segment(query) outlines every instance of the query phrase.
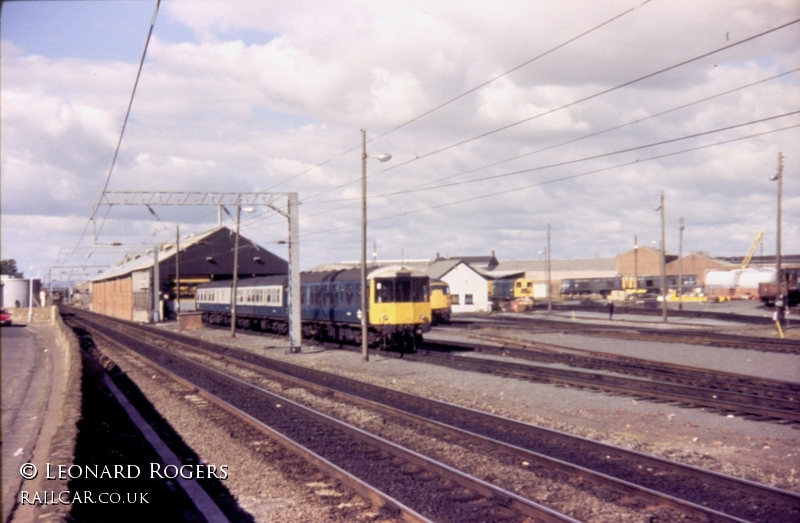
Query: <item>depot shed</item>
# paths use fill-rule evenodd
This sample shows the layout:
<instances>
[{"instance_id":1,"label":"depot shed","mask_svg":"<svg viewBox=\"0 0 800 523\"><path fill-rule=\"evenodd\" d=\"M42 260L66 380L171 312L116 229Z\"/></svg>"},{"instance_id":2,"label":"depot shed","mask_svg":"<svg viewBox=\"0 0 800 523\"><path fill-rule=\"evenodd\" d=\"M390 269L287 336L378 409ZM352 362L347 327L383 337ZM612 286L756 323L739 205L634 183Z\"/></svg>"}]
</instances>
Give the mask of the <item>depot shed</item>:
<instances>
[{"instance_id":1,"label":"depot shed","mask_svg":"<svg viewBox=\"0 0 800 523\"><path fill-rule=\"evenodd\" d=\"M160 318L173 317L179 312L194 311L194 299L197 285L208 281L233 279L235 233L225 227L219 227L180 241L180 245L165 244L152 248L141 254L126 255L117 265L90 280L91 310L98 313L130 321L148 322L153 320L156 300L153 294L155 274L158 273L158 310ZM240 235L239 244L239 278L288 274L288 262ZM159 263L156 272L156 257Z\"/></svg>"}]
</instances>

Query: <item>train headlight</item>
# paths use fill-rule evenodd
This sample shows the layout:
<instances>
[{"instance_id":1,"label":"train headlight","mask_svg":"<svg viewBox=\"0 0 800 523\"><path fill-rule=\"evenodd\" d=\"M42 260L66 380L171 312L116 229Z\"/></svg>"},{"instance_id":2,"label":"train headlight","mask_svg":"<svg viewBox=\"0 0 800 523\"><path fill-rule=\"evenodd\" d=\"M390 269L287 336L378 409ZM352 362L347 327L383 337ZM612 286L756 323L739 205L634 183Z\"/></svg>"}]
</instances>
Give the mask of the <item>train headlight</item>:
<instances>
[{"instance_id":1,"label":"train headlight","mask_svg":"<svg viewBox=\"0 0 800 523\"><path fill-rule=\"evenodd\" d=\"M383 317L384 322L385 321L388 321L389 320L389 316L385 314Z\"/></svg>"}]
</instances>

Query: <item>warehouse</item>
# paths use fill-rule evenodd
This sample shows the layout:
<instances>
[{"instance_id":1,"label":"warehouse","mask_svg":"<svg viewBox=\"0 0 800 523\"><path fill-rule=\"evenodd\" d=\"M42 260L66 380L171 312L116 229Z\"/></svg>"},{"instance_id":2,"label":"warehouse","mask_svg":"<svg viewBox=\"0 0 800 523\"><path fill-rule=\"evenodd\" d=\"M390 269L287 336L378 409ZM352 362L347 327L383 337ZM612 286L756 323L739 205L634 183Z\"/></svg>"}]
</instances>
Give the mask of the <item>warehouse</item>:
<instances>
[{"instance_id":1,"label":"warehouse","mask_svg":"<svg viewBox=\"0 0 800 523\"><path fill-rule=\"evenodd\" d=\"M181 242L178 251L175 244L164 244L151 248L142 254L128 255L116 266L91 279L91 310L98 313L130 321L147 322L167 317L175 317L177 313L194 310L195 289L198 284L214 280L232 279L235 238L234 232L225 227L218 227L209 231L189 237ZM288 273L288 263L250 240L240 236L238 277L265 276ZM153 280L158 280L158 298L153 297Z\"/></svg>"}]
</instances>

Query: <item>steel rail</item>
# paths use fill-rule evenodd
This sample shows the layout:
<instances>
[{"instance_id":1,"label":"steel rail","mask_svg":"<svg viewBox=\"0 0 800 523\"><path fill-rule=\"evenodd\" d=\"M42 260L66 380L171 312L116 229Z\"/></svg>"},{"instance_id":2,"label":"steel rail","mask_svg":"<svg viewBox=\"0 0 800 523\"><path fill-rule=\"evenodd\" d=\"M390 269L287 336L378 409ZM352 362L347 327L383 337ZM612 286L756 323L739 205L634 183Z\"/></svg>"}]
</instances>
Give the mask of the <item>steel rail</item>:
<instances>
[{"instance_id":1,"label":"steel rail","mask_svg":"<svg viewBox=\"0 0 800 523\"><path fill-rule=\"evenodd\" d=\"M516 357L523 357L531 353L543 358L552 358L553 361L570 365L581 366L584 361L589 364L606 365L620 365L638 372L651 372L666 379L671 377L676 379L693 378L701 380L715 380L719 386L727 385L761 391L765 394L775 394L800 393L800 383L796 383L754 376L701 368L685 365L651 360L625 355L559 345L535 341L527 341L496 336L483 336L479 337L504 344L500 347L481 345L475 348L479 352L510 352Z\"/></svg>"},{"instance_id":2,"label":"steel rail","mask_svg":"<svg viewBox=\"0 0 800 523\"><path fill-rule=\"evenodd\" d=\"M548 363L648 377L664 382L695 386L716 391L735 392L783 401L786 408L791 408L793 404L800 408L800 383L788 382L669 363L642 359L629 356L593 351L537 342L529 342L494 336L481 338L503 344L498 346L475 343L425 342L425 346L446 351L454 349L477 353L498 355Z\"/></svg>"},{"instance_id":3,"label":"steel rail","mask_svg":"<svg viewBox=\"0 0 800 523\"><path fill-rule=\"evenodd\" d=\"M416 353L403 356L410 361L429 362L467 370L499 375L500 374L543 382L555 383L647 398L658 399L713 408L726 412L762 416L778 420L786 420L796 423L800 422L800 414L797 403L778 399L683 385L677 383L661 382L631 377L616 376L592 372L563 369L488 359L458 356L422 350L418 349ZM762 405L769 402L769 406Z\"/></svg>"},{"instance_id":4,"label":"steel rail","mask_svg":"<svg viewBox=\"0 0 800 523\"><path fill-rule=\"evenodd\" d=\"M602 473L536 452L412 413L375 401L367 399L301 378L289 375L277 370L270 369L255 363L223 355L210 350L180 342L174 342L183 345L184 350L196 352L222 363L237 365L270 377L270 379L314 392L322 396L343 400L356 405L445 433L452 436L464 439L476 444L513 455L520 460L563 472L573 477L580 477L610 488L619 494L640 499L655 507L669 507L690 517L698 517L711 522L748 523L746 520Z\"/></svg>"},{"instance_id":5,"label":"steel rail","mask_svg":"<svg viewBox=\"0 0 800 523\"><path fill-rule=\"evenodd\" d=\"M497 500L501 505L512 507L521 514L546 523L581 523L572 518L516 494L464 473L452 467L405 448L305 406L242 380L139 339L137 343L146 344L152 349L165 354L172 360L177 360L186 365L248 388L269 399L328 425L351 436L415 465L435 472L441 476L489 499ZM89 330L98 334L109 342L145 360L166 375L190 388L239 417L258 426L263 423L206 390L131 349L100 330L94 322L78 320ZM269 432L295 452L309 456L313 463L349 485L348 473L284 435L270 428ZM430 521L402 503L370 486L353 476L360 483L359 488L369 488L373 493L367 497L379 496L383 500L382 504L400 512L411 521ZM127 337L131 335L117 333Z\"/></svg>"},{"instance_id":6,"label":"steel rail","mask_svg":"<svg viewBox=\"0 0 800 523\"><path fill-rule=\"evenodd\" d=\"M571 460L581 456L580 461L597 470L609 470L620 474L620 463L634 455L649 469L660 471L661 480L651 486L656 489L664 488L664 474L678 475L681 485L695 478L704 485L714 485L718 489L745 493L764 502L785 507L792 507L790 511L800 511L800 495L758 483L631 450L621 448L573 435L497 416L478 410L388 389L292 364L258 356L242 350L218 345L176 333L157 331L125 322L114 321L119 324L123 324L140 332L156 333L160 336L192 346L204 346L215 352L231 354L238 359L257 361L260 366L269 366L287 375L298 375L325 382L328 390L354 390L361 394L379 396L382 402L406 405L405 409L435 420L448 414L457 416L461 413L470 416L468 422L459 421L460 425L472 427L481 426L478 431L487 434L496 432L499 427L507 432L500 438L523 440L527 446L535 442L557 442L564 447L573 449L569 454ZM692 491L701 492L701 488L693 486Z\"/></svg>"},{"instance_id":7,"label":"steel rail","mask_svg":"<svg viewBox=\"0 0 800 523\"><path fill-rule=\"evenodd\" d=\"M489 319L481 318L475 322L479 325L492 326L501 326L507 328L528 328L534 326L545 326L549 329L555 329L559 332L581 334L589 334L602 337L612 337L622 339L645 339L665 342L688 343L770 352L776 352L796 354L800 352L800 340L790 339L777 339L753 336L741 336L729 334L708 332L707 329L701 332L694 330L681 331L639 327L627 328L616 325L576 323L570 321L536 317L506 317L501 316ZM459 321L450 324L457 327L471 323Z\"/></svg>"}]
</instances>

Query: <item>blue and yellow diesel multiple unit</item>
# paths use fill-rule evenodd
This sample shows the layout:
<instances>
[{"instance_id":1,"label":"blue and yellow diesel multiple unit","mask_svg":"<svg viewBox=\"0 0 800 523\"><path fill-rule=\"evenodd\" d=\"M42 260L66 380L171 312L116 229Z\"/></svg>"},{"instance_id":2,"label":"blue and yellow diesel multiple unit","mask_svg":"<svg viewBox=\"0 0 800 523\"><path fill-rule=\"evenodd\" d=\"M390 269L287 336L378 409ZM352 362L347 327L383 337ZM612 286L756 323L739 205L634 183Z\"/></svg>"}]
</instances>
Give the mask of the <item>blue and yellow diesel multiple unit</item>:
<instances>
[{"instance_id":1,"label":"blue and yellow diesel multiple unit","mask_svg":"<svg viewBox=\"0 0 800 523\"><path fill-rule=\"evenodd\" d=\"M449 323L452 309L452 299L450 293L449 286L445 281L436 280L430 282L431 292L431 304L432 324L435 325L445 323Z\"/></svg>"},{"instance_id":2,"label":"blue and yellow diesel multiple unit","mask_svg":"<svg viewBox=\"0 0 800 523\"><path fill-rule=\"evenodd\" d=\"M430 280L423 272L398 266L367 269L369 345L384 347L413 347L431 327ZM361 343L361 290L359 269L342 270L301 273L301 308L303 336ZM287 276L242 279L237 285L237 326L248 329L285 334L287 330ZM196 309L203 312L203 321L210 324L230 325L231 281L217 281L198 286Z\"/></svg>"}]
</instances>

